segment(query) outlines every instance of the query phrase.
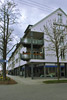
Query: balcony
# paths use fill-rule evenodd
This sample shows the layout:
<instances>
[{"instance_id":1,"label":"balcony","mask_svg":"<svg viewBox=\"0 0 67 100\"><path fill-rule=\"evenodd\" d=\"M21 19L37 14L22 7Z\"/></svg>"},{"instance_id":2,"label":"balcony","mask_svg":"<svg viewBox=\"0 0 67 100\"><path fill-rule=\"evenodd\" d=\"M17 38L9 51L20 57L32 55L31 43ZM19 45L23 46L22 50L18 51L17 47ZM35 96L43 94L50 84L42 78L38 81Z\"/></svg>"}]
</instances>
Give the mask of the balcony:
<instances>
[{"instance_id":1,"label":"balcony","mask_svg":"<svg viewBox=\"0 0 67 100\"><path fill-rule=\"evenodd\" d=\"M31 45L31 39L27 38L23 38L22 40L21 38L21 42L24 46L28 46ZM34 45L37 46L42 46L44 44L44 40L33 39L33 47Z\"/></svg>"},{"instance_id":2,"label":"balcony","mask_svg":"<svg viewBox=\"0 0 67 100\"><path fill-rule=\"evenodd\" d=\"M26 61L30 59L30 55L28 54L20 54L22 60Z\"/></svg>"},{"instance_id":3,"label":"balcony","mask_svg":"<svg viewBox=\"0 0 67 100\"><path fill-rule=\"evenodd\" d=\"M31 53L21 53L23 54L19 54L21 55L21 59L25 61L27 61L31 59ZM43 59L43 54L41 53L33 53L33 59Z\"/></svg>"}]
</instances>

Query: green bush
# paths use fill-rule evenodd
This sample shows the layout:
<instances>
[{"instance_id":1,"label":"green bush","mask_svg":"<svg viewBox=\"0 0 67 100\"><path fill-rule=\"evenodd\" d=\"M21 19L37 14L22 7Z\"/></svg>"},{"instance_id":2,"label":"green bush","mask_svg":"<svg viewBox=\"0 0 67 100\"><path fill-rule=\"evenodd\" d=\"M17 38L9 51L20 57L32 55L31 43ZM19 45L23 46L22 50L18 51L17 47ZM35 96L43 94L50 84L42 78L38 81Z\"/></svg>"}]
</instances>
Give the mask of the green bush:
<instances>
[{"instance_id":1,"label":"green bush","mask_svg":"<svg viewBox=\"0 0 67 100\"><path fill-rule=\"evenodd\" d=\"M4 80L3 79L3 76L0 76L0 81ZM8 77L6 77L6 80L9 81L11 79Z\"/></svg>"}]
</instances>

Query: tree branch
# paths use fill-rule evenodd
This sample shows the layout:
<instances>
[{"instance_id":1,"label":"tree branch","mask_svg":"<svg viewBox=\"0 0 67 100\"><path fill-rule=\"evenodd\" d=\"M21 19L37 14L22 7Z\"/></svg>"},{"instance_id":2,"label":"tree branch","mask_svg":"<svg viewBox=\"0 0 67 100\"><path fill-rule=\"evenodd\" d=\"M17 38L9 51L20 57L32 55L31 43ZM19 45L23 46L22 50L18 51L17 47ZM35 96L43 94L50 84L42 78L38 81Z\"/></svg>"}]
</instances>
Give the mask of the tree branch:
<instances>
[{"instance_id":1,"label":"tree branch","mask_svg":"<svg viewBox=\"0 0 67 100\"><path fill-rule=\"evenodd\" d=\"M13 49L17 44L15 44L7 53L6 55L8 55Z\"/></svg>"}]
</instances>

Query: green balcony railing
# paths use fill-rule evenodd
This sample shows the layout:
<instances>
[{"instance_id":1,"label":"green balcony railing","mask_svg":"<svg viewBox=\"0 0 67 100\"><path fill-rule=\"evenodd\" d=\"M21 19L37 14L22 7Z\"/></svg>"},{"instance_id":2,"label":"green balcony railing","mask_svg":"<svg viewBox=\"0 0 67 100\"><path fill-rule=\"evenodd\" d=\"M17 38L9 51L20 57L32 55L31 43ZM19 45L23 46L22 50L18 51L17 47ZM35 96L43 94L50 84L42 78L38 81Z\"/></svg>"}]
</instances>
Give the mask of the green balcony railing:
<instances>
[{"instance_id":1,"label":"green balcony railing","mask_svg":"<svg viewBox=\"0 0 67 100\"><path fill-rule=\"evenodd\" d=\"M44 44L44 40L33 39L33 45L43 45ZM27 38L23 38L25 39L21 39L21 43L24 44L31 44L31 39Z\"/></svg>"},{"instance_id":2,"label":"green balcony railing","mask_svg":"<svg viewBox=\"0 0 67 100\"><path fill-rule=\"evenodd\" d=\"M26 54L21 54L21 59L24 60L29 60L30 59L30 55Z\"/></svg>"},{"instance_id":3,"label":"green balcony railing","mask_svg":"<svg viewBox=\"0 0 67 100\"><path fill-rule=\"evenodd\" d=\"M24 54L20 54L21 56L22 61L23 60L27 60L31 59L31 53L22 53ZM34 53L36 54L33 54L33 59L43 59L43 54L38 53Z\"/></svg>"}]
</instances>

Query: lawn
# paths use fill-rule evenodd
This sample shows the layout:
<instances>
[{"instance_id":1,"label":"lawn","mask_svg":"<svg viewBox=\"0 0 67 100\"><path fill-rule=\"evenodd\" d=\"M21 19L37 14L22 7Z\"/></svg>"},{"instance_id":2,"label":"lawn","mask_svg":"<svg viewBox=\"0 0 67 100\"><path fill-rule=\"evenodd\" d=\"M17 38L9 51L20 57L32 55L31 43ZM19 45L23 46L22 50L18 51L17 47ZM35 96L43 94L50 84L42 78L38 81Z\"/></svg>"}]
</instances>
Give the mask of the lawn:
<instances>
[{"instance_id":1,"label":"lawn","mask_svg":"<svg viewBox=\"0 0 67 100\"><path fill-rule=\"evenodd\" d=\"M67 80L46 80L48 81L43 81L43 83L50 84L61 83L67 83Z\"/></svg>"}]
</instances>

